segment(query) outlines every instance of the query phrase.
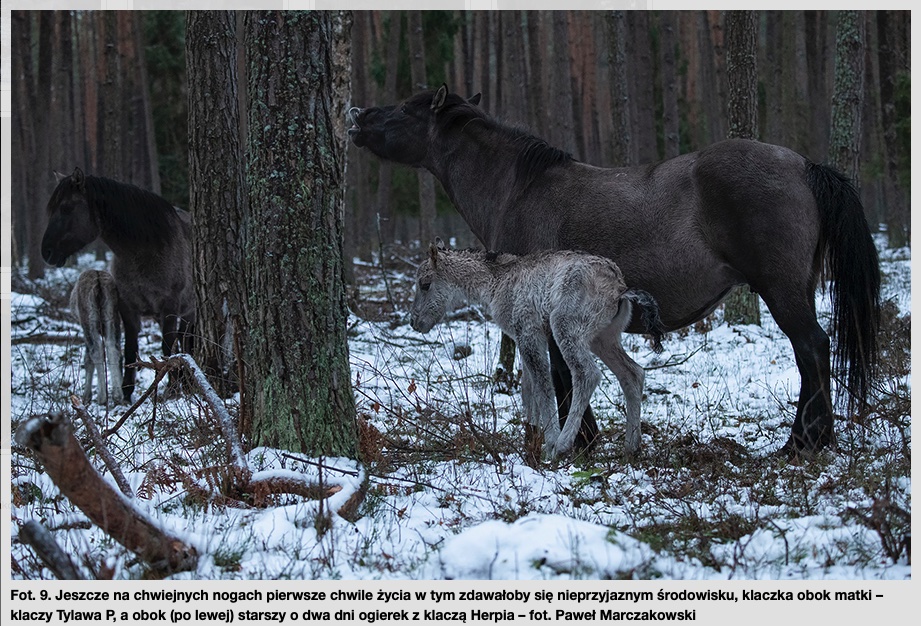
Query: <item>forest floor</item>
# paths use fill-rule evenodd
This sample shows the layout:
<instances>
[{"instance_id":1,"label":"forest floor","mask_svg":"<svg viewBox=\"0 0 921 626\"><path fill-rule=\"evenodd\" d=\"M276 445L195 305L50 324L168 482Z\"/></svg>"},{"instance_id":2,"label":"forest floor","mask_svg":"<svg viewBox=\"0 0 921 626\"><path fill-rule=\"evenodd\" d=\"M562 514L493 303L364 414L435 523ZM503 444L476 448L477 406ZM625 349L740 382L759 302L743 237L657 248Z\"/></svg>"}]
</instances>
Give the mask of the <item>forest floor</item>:
<instances>
[{"instance_id":1,"label":"forest floor","mask_svg":"<svg viewBox=\"0 0 921 626\"><path fill-rule=\"evenodd\" d=\"M586 458L533 470L524 463L520 389L494 382L501 333L476 307L463 308L423 337L406 323L413 285L412 254L394 254L385 272L378 263L358 263L350 300L349 341L364 467L346 459L319 459L330 481L339 469L365 472L368 491L356 522L333 515L332 525L316 524L322 505L296 496L277 496L266 507L238 507L201 495L215 489L203 476L227 457L213 417L198 397L149 398L107 441L135 493L136 506L201 553L196 570L174 575L174 579L433 579L456 578L535 579L627 578L708 579L902 579L911 578L910 250L880 249L884 279L883 373L868 411L836 420L837 448L795 464L775 454L789 436L800 384L791 346L762 305L762 326L727 326L719 312L692 327L666 335L664 354L656 355L642 336L625 336L626 349L646 370L642 453L630 460L623 451L624 413L621 390L607 369L592 404L603 434L598 447ZM80 331L67 314L67 295L81 270L102 265L84 254L74 266L52 271L34 284L15 277L12 298L12 429L32 415L70 411L69 395L82 392ZM17 536L19 525L35 519L44 525L87 577L141 578L146 568L63 497L32 454L14 443L12 454L12 576L18 580L53 577ZM274 449L256 448L245 457L253 471L319 473L316 466ZM159 354L158 329L147 323L141 341L141 357ZM90 407L100 425L111 426L128 407ZM817 295L822 325L829 325L828 293ZM142 370L136 397L153 382L153 372ZM225 405L234 414L238 403L233 397Z\"/></svg>"}]
</instances>

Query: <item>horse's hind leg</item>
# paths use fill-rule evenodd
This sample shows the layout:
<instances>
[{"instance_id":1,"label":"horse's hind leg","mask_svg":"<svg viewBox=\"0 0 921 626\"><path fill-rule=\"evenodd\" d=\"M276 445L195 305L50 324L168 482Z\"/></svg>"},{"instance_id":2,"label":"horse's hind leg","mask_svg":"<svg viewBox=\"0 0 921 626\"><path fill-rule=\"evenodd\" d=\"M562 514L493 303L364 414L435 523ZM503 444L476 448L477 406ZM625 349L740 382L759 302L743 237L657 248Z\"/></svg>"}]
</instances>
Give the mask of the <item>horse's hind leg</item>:
<instances>
[{"instance_id":1,"label":"horse's hind leg","mask_svg":"<svg viewBox=\"0 0 921 626\"><path fill-rule=\"evenodd\" d=\"M554 338L549 335L548 340L552 379L556 399L560 429L564 426L569 417L573 388L572 375L566 362ZM591 450L594 445L599 433L599 428L590 406L587 406L582 416L579 429L574 443L575 449L579 452Z\"/></svg>"},{"instance_id":2,"label":"horse's hind leg","mask_svg":"<svg viewBox=\"0 0 921 626\"><path fill-rule=\"evenodd\" d=\"M559 426L556 417L555 404L552 390L552 383L547 358L547 347L543 332L518 332L517 342L522 364L524 385L522 394L528 421L531 426L539 426L544 435L544 446L553 446L560 435ZM530 447L530 441L526 447Z\"/></svg>"},{"instance_id":3,"label":"horse's hind leg","mask_svg":"<svg viewBox=\"0 0 921 626\"><path fill-rule=\"evenodd\" d=\"M93 381L94 373L94 362L91 353L91 346L87 341L84 348L83 370L84 374L84 383L82 399L85 406L92 402Z\"/></svg>"},{"instance_id":4,"label":"horse's hind leg","mask_svg":"<svg viewBox=\"0 0 921 626\"><path fill-rule=\"evenodd\" d=\"M598 368L595 364L589 347L578 323L562 317L553 317L550 322L559 348L571 372L573 387L571 406L564 426L554 448L554 455L559 457L571 451L581 422L581 418L589 404L591 396L600 381L601 376Z\"/></svg>"},{"instance_id":5,"label":"horse's hind leg","mask_svg":"<svg viewBox=\"0 0 921 626\"><path fill-rule=\"evenodd\" d=\"M641 417L640 413L645 373L642 367L628 356L621 343L621 334L624 324L616 320L592 341L592 350L615 375L624 393L626 409L626 426L625 449L628 454L634 454L639 450L641 441Z\"/></svg>"},{"instance_id":6,"label":"horse's hind leg","mask_svg":"<svg viewBox=\"0 0 921 626\"><path fill-rule=\"evenodd\" d=\"M790 437L781 450L790 455L803 451L811 453L835 442L833 408L830 391L830 339L815 318L814 296L805 302L790 302L788 293L786 299L775 298L769 293L762 293L763 297L779 327L789 338L793 347L796 362L801 378L801 386L796 413Z\"/></svg>"}]
</instances>

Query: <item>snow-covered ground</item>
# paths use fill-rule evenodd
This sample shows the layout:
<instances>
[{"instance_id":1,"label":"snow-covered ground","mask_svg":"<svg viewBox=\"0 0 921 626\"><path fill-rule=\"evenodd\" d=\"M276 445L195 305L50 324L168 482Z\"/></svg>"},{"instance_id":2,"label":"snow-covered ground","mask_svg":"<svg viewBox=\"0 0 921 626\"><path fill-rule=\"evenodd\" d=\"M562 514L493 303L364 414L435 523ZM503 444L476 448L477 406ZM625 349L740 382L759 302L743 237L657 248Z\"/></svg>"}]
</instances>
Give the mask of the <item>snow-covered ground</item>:
<instances>
[{"instance_id":1,"label":"snow-covered ground","mask_svg":"<svg viewBox=\"0 0 921 626\"><path fill-rule=\"evenodd\" d=\"M912 571L898 542L910 534L911 446L910 390L907 369L889 374L882 384L877 410L857 419L837 419L838 448L798 465L773 455L788 439L800 383L789 343L762 306L763 326L726 326L718 313L701 325L667 335L665 354L655 355L641 336L626 336L627 350L647 369L642 454L633 460L623 455L623 405L619 386L608 370L592 402L604 439L591 457L554 468L533 469L523 464L520 393L499 393L493 379L501 333L473 309L422 337L396 316L386 321L349 320L352 370L370 486L357 522L335 517L329 531L317 532L318 503L291 496L268 508L233 508L191 497L182 483L198 470L222 462L218 431L196 399L148 401L109 441L143 509L161 525L196 546L202 555L197 570L175 576L186 579L280 578L543 579L610 578L728 579L907 579ZM80 393L82 359L77 327L65 315L66 294L81 269L99 265L84 255L76 268L53 269L31 294L12 294L12 428L30 415L68 410L70 393ZM29 548L15 540L20 525L33 518L43 523L83 568L109 563L118 578L135 578L142 572L131 555L96 528L60 494L30 455L13 445L12 549L14 578L49 578ZM882 250L885 299L896 303L903 327L910 316L910 249ZM317 473L316 467L262 447L247 454L253 471ZM411 286L411 270L389 273L390 290L404 303ZM359 299L385 299L379 269L362 283ZM100 423L111 426L126 409L91 406ZM141 340L141 356L157 355L159 340L152 325ZM344 459L322 459L327 467L355 471L355 463ZM148 370L139 373L138 396L154 378ZM889 333L883 349L895 353L897 333ZM819 306L825 326L830 304L820 293Z\"/></svg>"}]
</instances>

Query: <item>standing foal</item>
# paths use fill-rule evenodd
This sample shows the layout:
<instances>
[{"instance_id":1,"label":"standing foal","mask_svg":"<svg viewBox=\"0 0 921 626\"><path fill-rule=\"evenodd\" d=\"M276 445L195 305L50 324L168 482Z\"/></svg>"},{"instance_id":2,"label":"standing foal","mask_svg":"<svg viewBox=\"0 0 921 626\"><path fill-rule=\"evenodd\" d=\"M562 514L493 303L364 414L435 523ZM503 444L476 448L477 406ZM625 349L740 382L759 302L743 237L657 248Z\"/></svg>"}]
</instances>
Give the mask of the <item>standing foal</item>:
<instances>
[{"instance_id":1,"label":"standing foal","mask_svg":"<svg viewBox=\"0 0 921 626\"><path fill-rule=\"evenodd\" d=\"M122 400L122 378L121 327L118 309L119 303L118 292L113 276L106 271L88 270L81 273L71 293L70 310L82 327L85 341L84 369L85 377L83 397L84 404L91 403L94 368L97 376L97 399L99 404L105 405L110 397L116 403ZM111 395L107 397L106 377L107 373Z\"/></svg>"},{"instance_id":2,"label":"standing foal","mask_svg":"<svg viewBox=\"0 0 921 626\"><path fill-rule=\"evenodd\" d=\"M644 378L644 370L625 353L619 337L631 320L633 303L641 307L645 328L653 337L655 351L661 351L661 338L664 332L655 300L646 292L626 287L620 269L609 259L574 251L540 252L523 256L477 251L451 251L439 239L429 249L429 257L418 267L416 290L411 312L411 327L426 334L444 316L451 301L458 295L486 305L496 323L517 342L522 362L522 399L528 424L542 429L547 453L557 459L572 449L582 415L601 377L591 353L597 355L615 374L625 394L627 422L626 431L626 451L634 454L640 447L640 409ZM555 339L572 374L573 392L571 407L562 432L556 416L557 409L548 359L548 335Z\"/></svg>"}]
</instances>

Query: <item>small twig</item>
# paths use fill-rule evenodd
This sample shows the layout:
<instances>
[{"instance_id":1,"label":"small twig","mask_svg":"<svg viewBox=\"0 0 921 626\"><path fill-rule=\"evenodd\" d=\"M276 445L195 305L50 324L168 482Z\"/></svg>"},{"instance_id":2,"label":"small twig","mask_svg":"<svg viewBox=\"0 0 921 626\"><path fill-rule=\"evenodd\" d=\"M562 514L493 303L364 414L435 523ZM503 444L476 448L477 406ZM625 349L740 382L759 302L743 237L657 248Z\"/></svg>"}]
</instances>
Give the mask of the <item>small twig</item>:
<instances>
[{"instance_id":1,"label":"small twig","mask_svg":"<svg viewBox=\"0 0 921 626\"><path fill-rule=\"evenodd\" d=\"M114 426L104 431L101 435L106 438L115 433L123 424L143 403L157 388L159 384L166 375L168 370L158 371L153 382L141 396L122 416ZM137 362L129 366L132 367L140 367L141 363Z\"/></svg>"},{"instance_id":2,"label":"small twig","mask_svg":"<svg viewBox=\"0 0 921 626\"><path fill-rule=\"evenodd\" d=\"M116 483L123 494L130 498L134 496L129 484L114 457L105 444L105 442L93 420L84 407L80 398L75 395L70 395L71 404L74 409L83 422L95 448L112 475Z\"/></svg>"},{"instance_id":3,"label":"small twig","mask_svg":"<svg viewBox=\"0 0 921 626\"><path fill-rule=\"evenodd\" d=\"M384 247L380 222L382 222L379 211L376 215L376 226L379 243L379 262L388 299L388 300L395 311L395 302L392 295L390 287L389 280L384 264Z\"/></svg>"},{"instance_id":4,"label":"small twig","mask_svg":"<svg viewBox=\"0 0 921 626\"><path fill-rule=\"evenodd\" d=\"M41 560L59 580L85 580L85 578L74 565L70 558L57 543L49 531L37 521L31 520L23 525L18 534L19 539L22 543L31 546Z\"/></svg>"},{"instance_id":5,"label":"small twig","mask_svg":"<svg viewBox=\"0 0 921 626\"><path fill-rule=\"evenodd\" d=\"M327 465L314 461L296 456L286 453L281 453L282 457L318 467L318 468L322 469L335 471L350 476L357 477L361 474L358 471L346 470Z\"/></svg>"},{"instance_id":6,"label":"small twig","mask_svg":"<svg viewBox=\"0 0 921 626\"><path fill-rule=\"evenodd\" d=\"M698 352L706 346L702 345L697 348L688 354L682 359L678 361L672 361L670 360L662 364L658 365L647 366L643 368L645 371L649 371L671 367L678 366L684 364Z\"/></svg>"}]
</instances>

